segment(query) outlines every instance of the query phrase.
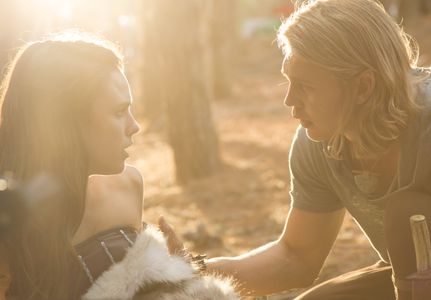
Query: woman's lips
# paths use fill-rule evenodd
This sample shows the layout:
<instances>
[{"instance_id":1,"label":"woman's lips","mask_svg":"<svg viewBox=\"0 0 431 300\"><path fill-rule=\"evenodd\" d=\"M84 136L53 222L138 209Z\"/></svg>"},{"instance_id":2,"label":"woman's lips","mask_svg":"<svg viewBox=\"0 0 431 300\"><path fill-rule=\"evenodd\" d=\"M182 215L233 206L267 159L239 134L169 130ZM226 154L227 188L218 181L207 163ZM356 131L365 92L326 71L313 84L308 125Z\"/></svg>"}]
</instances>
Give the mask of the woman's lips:
<instances>
[{"instance_id":1,"label":"woman's lips","mask_svg":"<svg viewBox=\"0 0 431 300\"><path fill-rule=\"evenodd\" d=\"M123 155L126 159L127 158L130 156L129 153L125 150L128 148L133 144L131 143L130 143L125 147L123 149Z\"/></svg>"}]
</instances>

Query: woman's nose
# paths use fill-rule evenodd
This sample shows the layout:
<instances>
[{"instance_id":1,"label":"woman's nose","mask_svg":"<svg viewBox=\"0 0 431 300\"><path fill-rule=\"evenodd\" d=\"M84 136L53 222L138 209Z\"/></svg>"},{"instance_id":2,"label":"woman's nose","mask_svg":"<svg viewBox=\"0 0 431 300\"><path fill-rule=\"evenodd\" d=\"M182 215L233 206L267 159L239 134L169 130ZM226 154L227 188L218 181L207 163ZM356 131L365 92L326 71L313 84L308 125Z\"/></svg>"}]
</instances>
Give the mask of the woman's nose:
<instances>
[{"instance_id":1,"label":"woman's nose","mask_svg":"<svg viewBox=\"0 0 431 300\"><path fill-rule=\"evenodd\" d=\"M140 126L138 122L136 120L132 114L130 114L130 121L127 132L128 136L131 136L135 134L140 131Z\"/></svg>"}]
</instances>

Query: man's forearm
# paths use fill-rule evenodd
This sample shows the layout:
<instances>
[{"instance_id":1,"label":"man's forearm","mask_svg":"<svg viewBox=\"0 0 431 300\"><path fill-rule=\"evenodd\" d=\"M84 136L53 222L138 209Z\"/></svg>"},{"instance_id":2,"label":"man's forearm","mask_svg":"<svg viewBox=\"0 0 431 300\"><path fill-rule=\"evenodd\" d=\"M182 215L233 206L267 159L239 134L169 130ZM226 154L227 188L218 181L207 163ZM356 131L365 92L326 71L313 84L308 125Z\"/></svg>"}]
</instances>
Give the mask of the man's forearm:
<instances>
[{"instance_id":1,"label":"man's forearm","mask_svg":"<svg viewBox=\"0 0 431 300\"><path fill-rule=\"evenodd\" d=\"M293 288L303 287L311 284L315 276L305 264L281 242L276 241L265 245L242 255L235 257L224 257L214 258L207 261L208 270L230 275L237 279L240 285L241 289L245 289L249 293L253 295L262 295L279 292Z\"/></svg>"}]
</instances>

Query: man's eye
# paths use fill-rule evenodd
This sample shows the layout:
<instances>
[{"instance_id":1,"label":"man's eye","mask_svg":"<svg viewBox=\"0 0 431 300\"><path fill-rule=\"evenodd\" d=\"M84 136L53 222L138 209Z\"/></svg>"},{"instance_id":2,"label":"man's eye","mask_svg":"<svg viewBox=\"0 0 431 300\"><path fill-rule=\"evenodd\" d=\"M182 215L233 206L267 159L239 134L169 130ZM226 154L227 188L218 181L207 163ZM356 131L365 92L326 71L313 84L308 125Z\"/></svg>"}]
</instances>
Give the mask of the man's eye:
<instances>
[{"instance_id":1,"label":"man's eye","mask_svg":"<svg viewBox=\"0 0 431 300\"><path fill-rule=\"evenodd\" d=\"M297 84L297 89L299 92L303 92L307 93L312 91L313 89L312 87L307 85L301 84Z\"/></svg>"},{"instance_id":2,"label":"man's eye","mask_svg":"<svg viewBox=\"0 0 431 300\"><path fill-rule=\"evenodd\" d=\"M298 92L304 92L305 90L304 85L303 85L299 83L296 83L291 85L291 89L296 90Z\"/></svg>"}]
</instances>

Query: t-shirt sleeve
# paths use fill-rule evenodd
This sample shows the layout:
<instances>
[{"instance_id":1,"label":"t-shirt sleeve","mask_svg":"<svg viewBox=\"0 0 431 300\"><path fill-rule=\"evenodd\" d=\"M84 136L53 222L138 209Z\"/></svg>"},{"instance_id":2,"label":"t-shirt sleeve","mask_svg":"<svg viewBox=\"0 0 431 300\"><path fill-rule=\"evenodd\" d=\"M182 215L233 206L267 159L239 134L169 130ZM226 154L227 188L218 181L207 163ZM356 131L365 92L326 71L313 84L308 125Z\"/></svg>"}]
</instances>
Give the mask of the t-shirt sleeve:
<instances>
[{"instance_id":1,"label":"t-shirt sleeve","mask_svg":"<svg viewBox=\"0 0 431 300\"><path fill-rule=\"evenodd\" d=\"M331 212L342 208L343 206L329 183L328 177L330 174L321 143L310 140L307 136L304 128L299 127L294 138L290 152L289 159L290 175L291 179L290 190L290 196L292 201L291 206L313 212Z\"/></svg>"}]
</instances>

